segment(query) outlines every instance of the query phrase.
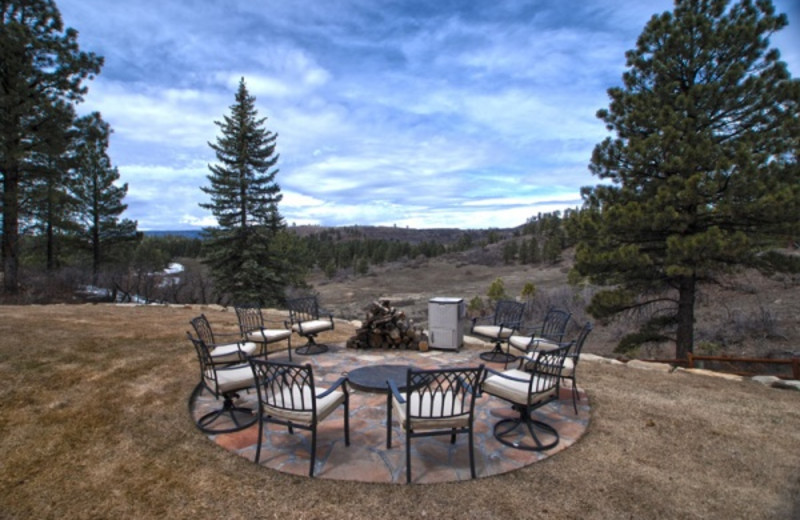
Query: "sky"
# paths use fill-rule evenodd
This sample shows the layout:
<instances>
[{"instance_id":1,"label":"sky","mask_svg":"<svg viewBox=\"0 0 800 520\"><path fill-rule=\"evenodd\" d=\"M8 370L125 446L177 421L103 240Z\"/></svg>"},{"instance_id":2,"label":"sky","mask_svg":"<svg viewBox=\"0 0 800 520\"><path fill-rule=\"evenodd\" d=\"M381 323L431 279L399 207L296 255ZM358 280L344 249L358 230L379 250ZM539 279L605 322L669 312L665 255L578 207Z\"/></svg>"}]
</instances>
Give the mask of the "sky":
<instances>
[{"instance_id":1,"label":"sky","mask_svg":"<svg viewBox=\"0 0 800 520\"><path fill-rule=\"evenodd\" d=\"M137 221L140 230L187 230L216 225L211 213L198 205L209 200L199 187L208 185L208 165L216 161L208 142L216 142L219 121L229 114L240 79L244 78L267 130L277 133L278 181L284 198L278 208L288 224L332 226L377 225L417 228L487 229L517 227L538 214L580 207L580 187L599 183L587 170L594 146L610 135L595 112L608 106L607 88L620 85L626 57L651 15L673 9L672 0L225 0L138 0L130 3L101 0L55 0L66 26L78 29L80 50L95 52L106 60L100 75L92 81L79 113L98 111L114 130L108 152L128 190L124 217ZM800 0L775 0L777 11L787 13L790 25L771 39L795 78L800 72Z\"/></svg>"}]
</instances>

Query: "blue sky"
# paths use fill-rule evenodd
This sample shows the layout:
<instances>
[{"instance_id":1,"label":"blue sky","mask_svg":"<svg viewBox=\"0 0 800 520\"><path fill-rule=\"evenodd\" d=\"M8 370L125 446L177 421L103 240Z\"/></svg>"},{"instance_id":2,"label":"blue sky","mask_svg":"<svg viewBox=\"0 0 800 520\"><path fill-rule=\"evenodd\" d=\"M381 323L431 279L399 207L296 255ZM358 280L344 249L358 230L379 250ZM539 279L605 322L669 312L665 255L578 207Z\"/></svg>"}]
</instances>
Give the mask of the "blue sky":
<instances>
[{"instance_id":1,"label":"blue sky","mask_svg":"<svg viewBox=\"0 0 800 520\"><path fill-rule=\"evenodd\" d=\"M141 230L193 229L214 224L211 214L197 205L208 200L199 187L207 184L208 165L216 159L207 143L216 139L218 127L213 123L229 113L239 80L243 76L268 129L278 134L279 182L284 198L279 208L287 223L338 226L359 224L409 227L502 228L517 226L538 213L580 206L579 187L598 183L587 169L593 147L608 135L595 111L608 106L607 88L621 83L625 51L632 48L650 16L672 9L672 0L408 0L225 0L138 0L130 3L101 0L56 0L66 25L78 29L81 48L105 56L105 65L78 111L99 111L114 129L109 152L128 188L126 218L137 220ZM787 13L791 25L772 39L795 78L800 70L800 1L775 0L778 11Z\"/></svg>"}]
</instances>

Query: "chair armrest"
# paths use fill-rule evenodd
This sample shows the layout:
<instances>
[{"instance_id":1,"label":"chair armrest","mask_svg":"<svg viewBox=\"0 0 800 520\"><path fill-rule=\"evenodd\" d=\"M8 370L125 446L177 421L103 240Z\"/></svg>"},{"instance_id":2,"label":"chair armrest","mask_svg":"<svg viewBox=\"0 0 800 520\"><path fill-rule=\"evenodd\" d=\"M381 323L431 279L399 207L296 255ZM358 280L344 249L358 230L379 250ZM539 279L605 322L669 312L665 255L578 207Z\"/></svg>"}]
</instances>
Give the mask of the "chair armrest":
<instances>
[{"instance_id":1,"label":"chair armrest","mask_svg":"<svg viewBox=\"0 0 800 520\"><path fill-rule=\"evenodd\" d=\"M388 380L387 383L390 391L393 397L398 400L399 403L403 404L406 402L399 389L395 381L393 380Z\"/></svg>"},{"instance_id":2,"label":"chair armrest","mask_svg":"<svg viewBox=\"0 0 800 520\"><path fill-rule=\"evenodd\" d=\"M493 315L481 316L472 318L473 327L474 326L479 323L486 322L493 323L495 314L491 314Z\"/></svg>"},{"instance_id":3,"label":"chair armrest","mask_svg":"<svg viewBox=\"0 0 800 520\"><path fill-rule=\"evenodd\" d=\"M346 394L347 390L345 383L348 381L346 377L340 377L337 381L326 390L320 394L316 395L317 398L321 398L326 396L336 389L341 386Z\"/></svg>"}]
</instances>

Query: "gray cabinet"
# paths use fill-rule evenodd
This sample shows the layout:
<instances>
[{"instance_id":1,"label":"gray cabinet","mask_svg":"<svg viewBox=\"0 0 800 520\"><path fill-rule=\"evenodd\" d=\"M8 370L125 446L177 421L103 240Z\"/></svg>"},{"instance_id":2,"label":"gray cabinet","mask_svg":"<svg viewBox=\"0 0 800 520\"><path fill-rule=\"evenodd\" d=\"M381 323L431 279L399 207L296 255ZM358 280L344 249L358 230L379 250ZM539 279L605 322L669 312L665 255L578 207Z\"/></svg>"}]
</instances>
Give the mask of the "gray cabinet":
<instances>
[{"instance_id":1,"label":"gray cabinet","mask_svg":"<svg viewBox=\"0 0 800 520\"><path fill-rule=\"evenodd\" d=\"M451 350L457 350L463 345L464 323L466 316L466 309L462 298L437 297L429 300L428 313L429 343L432 348Z\"/></svg>"}]
</instances>

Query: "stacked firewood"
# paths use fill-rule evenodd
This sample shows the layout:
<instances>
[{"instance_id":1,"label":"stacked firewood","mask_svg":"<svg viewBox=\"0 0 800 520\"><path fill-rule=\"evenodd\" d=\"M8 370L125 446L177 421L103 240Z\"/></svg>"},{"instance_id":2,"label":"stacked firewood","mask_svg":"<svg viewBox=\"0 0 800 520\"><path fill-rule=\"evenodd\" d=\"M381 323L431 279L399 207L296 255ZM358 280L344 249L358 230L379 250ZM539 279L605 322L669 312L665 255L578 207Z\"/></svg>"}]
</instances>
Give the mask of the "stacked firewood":
<instances>
[{"instance_id":1,"label":"stacked firewood","mask_svg":"<svg viewBox=\"0 0 800 520\"><path fill-rule=\"evenodd\" d=\"M409 323L404 312L393 307L387 299L373 302L365 308L366 316L361 327L356 330L355 336L349 338L346 344L347 348L375 348L408 349L419 350L422 342L422 350L427 349L427 342L422 332Z\"/></svg>"}]
</instances>

